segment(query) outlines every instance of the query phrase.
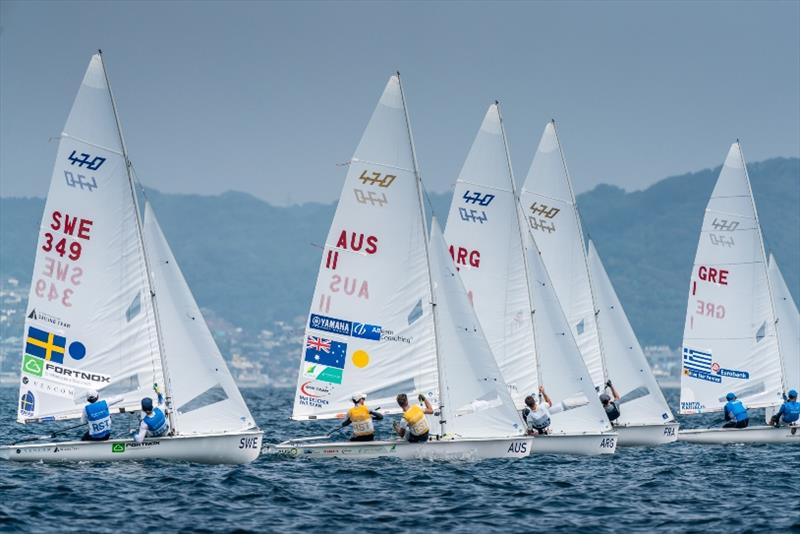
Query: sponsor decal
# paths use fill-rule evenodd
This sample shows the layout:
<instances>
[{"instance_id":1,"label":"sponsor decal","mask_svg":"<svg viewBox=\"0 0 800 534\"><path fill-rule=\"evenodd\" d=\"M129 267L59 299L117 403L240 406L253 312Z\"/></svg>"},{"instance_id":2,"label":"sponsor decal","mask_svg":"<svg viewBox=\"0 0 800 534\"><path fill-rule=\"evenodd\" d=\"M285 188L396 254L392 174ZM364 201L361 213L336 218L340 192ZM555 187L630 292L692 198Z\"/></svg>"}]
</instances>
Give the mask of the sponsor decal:
<instances>
[{"instance_id":1,"label":"sponsor decal","mask_svg":"<svg viewBox=\"0 0 800 534\"><path fill-rule=\"evenodd\" d=\"M717 383L722 383L722 377L749 380L749 372L740 370L722 368L719 363L712 361L712 353L684 347L683 350L683 374L689 377Z\"/></svg>"},{"instance_id":2,"label":"sponsor decal","mask_svg":"<svg viewBox=\"0 0 800 534\"><path fill-rule=\"evenodd\" d=\"M126 444L124 443L113 443L111 449L112 453L124 453L126 449Z\"/></svg>"},{"instance_id":3,"label":"sponsor decal","mask_svg":"<svg viewBox=\"0 0 800 534\"><path fill-rule=\"evenodd\" d=\"M331 386L327 384L314 384L314 380L303 383L299 388L301 393L309 397L318 398L324 397L328 396L331 392Z\"/></svg>"},{"instance_id":4,"label":"sponsor decal","mask_svg":"<svg viewBox=\"0 0 800 534\"><path fill-rule=\"evenodd\" d=\"M394 331L386 329L381 329L381 341L398 342L409 344L412 342L412 338L407 336L403 336L394 333Z\"/></svg>"},{"instance_id":5,"label":"sponsor decal","mask_svg":"<svg viewBox=\"0 0 800 534\"><path fill-rule=\"evenodd\" d=\"M683 411L693 411L700 412L704 410L704 406L702 403L695 401L683 402L683 400L680 404L680 409Z\"/></svg>"},{"instance_id":6,"label":"sponsor decal","mask_svg":"<svg viewBox=\"0 0 800 534\"><path fill-rule=\"evenodd\" d=\"M353 337L371 340L381 340L382 328L381 326L367 324L365 323L353 322L351 331Z\"/></svg>"},{"instance_id":7,"label":"sponsor decal","mask_svg":"<svg viewBox=\"0 0 800 534\"><path fill-rule=\"evenodd\" d=\"M34 394L29 390L20 397L19 414L26 417L30 417L35 415L36 401Z\"/></svg>"},{"instance_id":8,"label":"sponsor decal","mask_svg":"<svg viewBox=\"0 0 800 534\"><path fill-rule=\"evenodd\" d=\"M44 378L72 385L86 387L99 388L109 385L111 381L111 376L86 370L81 370L45 362L44 365Z\"/></svg>"},{"instance_id":9,"label":"sponsor decal","mask_svg":"<svg viewBox=\"0 0 800 534\"><path fill-rule=\"evenodd\" d=\"M29 319L35 320L47 323L60 328L69 328L72 326L58 317L53 315L38 311L34 308L27 316L28 320Z\"/></svg>"},{"instance_id":10,"label":"sponsor decal","mask_svg":"<svg viewBox=\"0 0 800 534\"><path fill-rule=\"evenodd\" d=\"M745 371L730 369L720 368L718 374L723 377L741 379L749 379L749 372Z\"/></svg>"},{"instance_id":11,"label":"sponsor decal","mask_svg":"<svg viewBox=\"0 0 800 534\"><path fill-rule=\"evenodd\" d=\"M316 336L307 336L305 348L305 361L324 365L341 369L343 369L345 364L345 357L347 350L347 344Z\"/></svg>"},{"instance_id":12,"label":"sponsor decal","mask_svg":"<svg viewBox=\"0 0 800 534\"><path fill-rule=\"evenodd\" d=\"M44 372L44 360L28 355L23 356L22 372L29 375L39 377L43 376Z\"/></svg>"},{"instance_id":13,"label":"sponsor decal","mask_svg":"<svg viewBox=\"0 0 800 534\"><path fill-rule=\"evenodd\" d=\"M67 399L74 400L76 395L76 392L74 388L68 385L36 377L22 376L21 380L22 384L32 390L56 396Z\"/></svg>"},{"instance_id":14,"label":"sponsor decal","mask_svg":"<svg viewBox=\"0 0 800 534\"><path fill-rule=\"evenodd\" d=\"M349 321L315 314L311 314L309 322L309 328L342 335L350 335L352 327L352 323Z\"/></svg>"},{"instance_id":15,"label":"sponsor decal","mask_svg":"<svg viewBox=\"0 0 800 534\"><path fill-rule=\"evenodd\" d=\"M142 448L149 448L154 447L160 445L160 441L145 441L141 443L134 442L127 444L127 449Z\"/></svg>"},{"instance_id":16,"label":"sponsor decal","mask_svg":"<svg viewBox=\"0 0 800 534\"><path fill-rule=\"evenodd\" d=\"M342 384L343 373L342 369L315 364L305 364L304 376L315 379L322 382L327 382L333 384Z\"/></svg>"}]
</instances>

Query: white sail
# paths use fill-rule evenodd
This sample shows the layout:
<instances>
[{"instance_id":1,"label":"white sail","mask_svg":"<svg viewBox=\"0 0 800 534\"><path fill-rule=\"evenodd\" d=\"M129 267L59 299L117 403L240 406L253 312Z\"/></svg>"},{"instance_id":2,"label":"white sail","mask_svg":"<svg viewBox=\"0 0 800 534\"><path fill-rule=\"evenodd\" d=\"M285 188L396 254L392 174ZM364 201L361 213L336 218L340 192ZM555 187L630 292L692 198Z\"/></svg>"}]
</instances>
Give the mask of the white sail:
<instances>
[{"instance_id":1,"label":"white sail","mask_svg":"<svg viewBox=\"0 0 800 534\"><path fill-rule=\"evenodd\" d=\"M596 386L602 386L606 379L591 287L586 260L582 228L572 187L556 132L554 121L546 126L520 194L520 202L523 208L526 220L533 234L568 320L571 329L593 381Z\"/></svg>"},{"instance_id":2,"label":"white sail","mask_svg":"<svg viewBox=\"0 0 800 534\"><path fill-rule=\"evenodd\" d=\"M624 425L659 424L673 421L674 418L658 385L617 295L592 241L589 240L588 263L598 310L598 326L603 336L603 348L606 367L621 398L624 407L617 422Z\"/></svg>"},{"instance_id":3,"label":"white sail","mask_svg":"<svg viewBox=\"0 0 800 534\"><path fill-rule=\"evenodd\" d=\"M433 319L430 301L431 293L426 254L426 238L411 143L399 78L391 76L351 161L340 199L325 244L305 334L292 418L296 419L327 418L343 414L352 404L349 397L358 391L367 393L370 408L383 408L386 413L399 410L395 400L396 394L424 392L436 402L437 380Z\"/></svg>"},{"instance_id":4,"label":"white sail","mask_svg":"<svg viewBox=\"0 0 800 534\"><path fill-rule=\"evenodd\" d=\"M169 390L172 400L175 429L179 435L247 430L256 426L198 307L167 242L149 203L145 203L143 231L161 328L165 362L169 378Z\"/></svg>"},{"instance_id":5,"label":"white sail","mask_svg":"<svg viewBox=\"0 0 800 534\"><path fill-rule=\"evenodd\" d=\"M451 258L435 217L432 222L430 248L430 265L434 291L438 349L438 367L441 373L443 389L440 393L442 413L447 435L465 438L475 438L524 435L524 426L484 335L477 317L469 302L466 291Z\"/></svg>"},{"instance_id":6,"label":"white sail","mask_svg":"<svg viewBox=\"0 0 800 534\"><path fill-rule=\"evenodd\" d=\"M540 379L555 406L563 410L552 415L551 430L556 433L591 432L603 432L611 430L611 426L599 399L574 338L570 332L568 323L541 254L538 250L531 233L526 233L526 253L530 280L537 354L541 372Z\"/></svg>"},{"instance_id":7,"label":"white sail","mask_svg":"<svg viewBox=\"0 0 800 534\"><path fill-rule=\"evenodd\" d=\"M760 229L744 160L738 142L731 147L707 206L691 276L683 341L680 413L698 413L722 410L727 392L732 392L750 408L773 406L780 403L783 390L781 364L765 256Z\"/></svg>"},{"instance_id":8,"label":"white sail","mask_svg":"<svg viewBox=\"0 0 800 534\"><path fill-rule=\"evenodd\" d=\"M491 104L486 114L457 180L448 218L445 235L452 256L490 346L517 407L523 409L525 397L539 388L530 305L516 201L499 111L497 104Z\"/></svg>"},{"instance_id":9,"label":"white sail","mask_svg":"<svg viewBox=\"0 0 800 534\"><path fill-rule=\"evenodd\" d=\"M774 256L769 254L768 274L772 290L773 300L777 321L777 332L785 377L784 382L786 388L800 390L800 315L796 304L789 290Z\"/></svg>"},{"instance_id":10,"label":"white sail","mask_svg":"<svg viewBox=\"0 0 800 534\"><path fill-rule=\"evenodd\" d=\"M122 401L112 407L112 411L137 406L143 396L152 395L153 384L163 385L159 348L133 194L126 167L126 160L102 60L99 54L92 57L61 137L39 234L24 334L20 395L17 418L19 422L80 417L84 403L83 394L90 389L100 390L102 396L122 395Z\"/></svg>"}]
</instances>

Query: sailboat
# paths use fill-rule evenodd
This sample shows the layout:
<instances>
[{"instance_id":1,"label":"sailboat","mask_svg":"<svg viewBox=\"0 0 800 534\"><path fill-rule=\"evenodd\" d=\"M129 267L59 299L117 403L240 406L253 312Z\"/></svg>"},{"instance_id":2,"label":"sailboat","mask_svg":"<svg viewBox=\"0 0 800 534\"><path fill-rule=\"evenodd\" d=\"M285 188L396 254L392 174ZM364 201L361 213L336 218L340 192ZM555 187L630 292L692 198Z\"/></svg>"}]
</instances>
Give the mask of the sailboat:
<instances>
[{"instance_id":1,"label":"sailboat","mask_svg":"<svg viewBox=\"0 0 800 534\"><path fill-rule=\"evenodd\" d=\"M350 163L343 189L325 244L306 331L292 416L295 421L344 418L354 392L366 392L369 407L389 415L401 412L394 398L401 392L414 400L422 392L438 409L438 420L433 422L437 436L426 443L409 443L400 439L368 442L313 442L328 436L292 439L275 446L273 451L294 456L436 458L517 458L529 455L532 446L472 309L434 218L428 242L421 184L399 73L389 80Z\"/></svg>"},{"instance_id":2,"label":"sailboat","mask_svg":"<svg viewBox=\"0 0 800 534\"><path fill-rule=\"evenodd\" d=\"M138 411L142 397L157 398L154 389L164 393L171 434L137 443L130 440L41 442L55 434L0 447L0 459L54 462L159 459L211 463L247 463L260 454L262 432L258 429L215 344L148 203L141 220L136 188L101 53L92 57L61 137L39 236L26 318L17 423L28 424L81 418L86 391L95 390L110 403L111 414Z\"/></svg>"},{"instance_id":3,"label":"sailboat","mask_svg":"<svg viewBox=\"0 0 800 534\"><path fill-rule=\"evenodd\" d=\"M658 445L675 440L677 426L647 363L639 354L638 345L620 306L613 313L610 307L611 294L606 289L607 305L598 306L596 281L590 271L579 212L554 121L550 121L546 126L520 194L520 199L527 223L534 235L578 346L597 392L603 392L609 379L620 395L620 417L614 424L620 446ZM605 337L609 337L609 347L604 346ZM600 319L604 313L610 317Z\"/></svg>"},{"instance_id":4,"label":"sailboat","mask_svg":"<svg viewBox=\"0 0 800 534\"><path fill-rule=\"evenodd\" d=\"M541 384L559 411L551 416L550 434L535 436L532 453L602 454L615 452L616 437L600 403L552 286L538 249L520 212L499 103L495 102L487 111L457 180L451 205L445 234L451 254L469 291L470 299L518 409L525 408L524 397L537 394Z\"/></svg>"},{"instance_id":5,"label":"sailboat","mask_svg":"<svg viewBox=\"0 0 800 534\"><path fill-rule=\"evenodd\" d=\"M788 291L771 288L779 279L769 276L760 226L741 147L738 141L731 146L707 206L691 276L683 340L680 409L682 415L723 411L727 393L732 392L748 409L777 407L783 402L782 395L800 381L797 363L788 361L784 356L782 330L775 311L788 309L785 302L778 307L775 301L775 294L787 295ZM700 443L800 443L800 432L795 428L756 425L741 429L729 428L688 429L679 431L679 440ZM789 313L786 322L791 324L792 319Z\"/></svg>"}]
</instances>

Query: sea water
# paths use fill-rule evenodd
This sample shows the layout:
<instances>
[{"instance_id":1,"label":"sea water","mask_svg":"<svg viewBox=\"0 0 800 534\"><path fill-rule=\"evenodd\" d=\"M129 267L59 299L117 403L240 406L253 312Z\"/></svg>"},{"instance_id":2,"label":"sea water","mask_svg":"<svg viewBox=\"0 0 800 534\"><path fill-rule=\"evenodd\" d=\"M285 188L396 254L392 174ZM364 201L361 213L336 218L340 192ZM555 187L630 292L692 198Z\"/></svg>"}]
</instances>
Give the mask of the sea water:
<instances>
[{"instance_id":1,"label":"sea water","mask_svg":"<svg viewBox=\"0 0 800 534\"><path fill-rule=\"evenodd\" d=\"M592 530L603 533L642 530L729 532L771 532L800 530L800 446L738 445L709 446L675 443L657 448L618 448L617 455L600 457L534 456L522 460L458 461L354 460L293 458L269 455L243 466L209 466L160 462L33 464L0 461L0 530L48 532L161 531L176 530L240 532L267 531L347 532L352 531L496 531L515 532ZM292 390L264 388L242 392L268 441L323 433L337 426L335 421L301 423L290 421ZM0 392L0 444L73 424L21 426L14 423L17 390L3 387ZM712 425L722 418L717 414L678 419L693 427ZM123 436L133 422L130 414L114 415L115 433ZM389 436L390 424L386 419L377 425L379 433ZM677 391L667 391L672 407L677 403ZM75 438L84 431L75 430L69 436Z\"/></svg>"}]
</instances>

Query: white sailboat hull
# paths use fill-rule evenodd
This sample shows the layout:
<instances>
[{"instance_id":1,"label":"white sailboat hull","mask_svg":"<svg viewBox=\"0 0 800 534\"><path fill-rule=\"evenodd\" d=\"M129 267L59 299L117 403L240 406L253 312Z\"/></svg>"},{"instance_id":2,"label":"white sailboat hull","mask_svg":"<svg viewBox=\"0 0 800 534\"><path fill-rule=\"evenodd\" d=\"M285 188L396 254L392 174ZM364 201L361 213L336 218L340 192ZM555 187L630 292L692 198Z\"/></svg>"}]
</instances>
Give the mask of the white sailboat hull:
<instances>
[{"instance_id":1,"label":"white sailboat hull","mask_svg":"<svg viewBox=\"0 0 800 534\"><path fill-rule=\"evenodd\" d=\"M617 433L609 432L608 433L554 434L534 436L532 454L563 454L587 456L614 454L617 446L618 438Z\"/></svg>"},{"instance_id":2,"label":"white sailboat hull","mask_svg":"<svg viewBox=\"0 0 800 534\"><path fill-rule=\"evenodd\" d=\"M678 434L678 440L691 443L714 444L743 443L789 443L800 444L800 427L792 427L784 426L777 428L769 426L755 426L742 429L729 428L695 429L681 430Z\"/></svg>"},{"instance_id":3,"label":"white sailboat hull","mask_svg":"<svg viewBox=\"0 0 800 534\"><path fill-rule=\"evenodd\" d=\"M157 460L180 461L208 464L242 464L252 462L260 455L263 431L258 430L235 433L149 438L139 445L130 439L114 439L96 442L84 441L51 442L47 443L25 443L0 447L0 459L13 461L34 462L109 462L139 460Z\"/></svg>"},{"instance_id":4,"label":"white sailboat hull","mask_svg":"<svg viewBox=\"0 0 800 534\"><path fill-rule=\"evenodd\" d=\"M525 458L531 453L533 438L525 436L520 437L459 439L449 440L432 440L425 443L411 443L399 440L364 442L333 442L312 444L288 441L277 445L266 444L265 453L275 453L291 457L364 459L383 457L392 457L404 459L436 459L479 460L495 458Z\"/></svg>"},{"instance_id":5,"label":"white sailboat hull","mask_svg":"<svg viewBox=\"0 0 800 534\"><path fill-rule=\"evenodd\" d=\"M647 425L618 425L613 428L619 434L618 441L618 445L622 447L641 446L656 446L674 442L677 440L679 423L675 422Z\"/></svg>"}]
</instances>

